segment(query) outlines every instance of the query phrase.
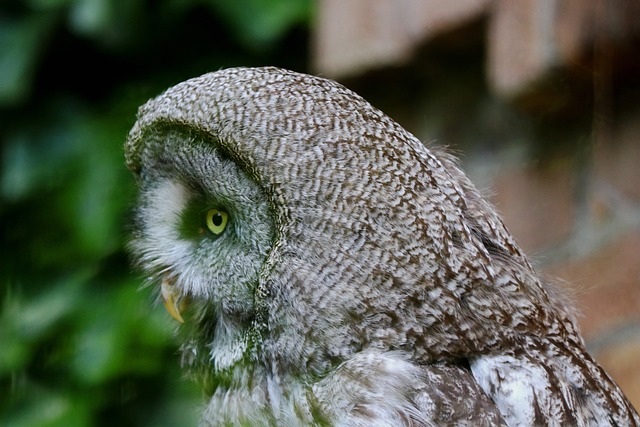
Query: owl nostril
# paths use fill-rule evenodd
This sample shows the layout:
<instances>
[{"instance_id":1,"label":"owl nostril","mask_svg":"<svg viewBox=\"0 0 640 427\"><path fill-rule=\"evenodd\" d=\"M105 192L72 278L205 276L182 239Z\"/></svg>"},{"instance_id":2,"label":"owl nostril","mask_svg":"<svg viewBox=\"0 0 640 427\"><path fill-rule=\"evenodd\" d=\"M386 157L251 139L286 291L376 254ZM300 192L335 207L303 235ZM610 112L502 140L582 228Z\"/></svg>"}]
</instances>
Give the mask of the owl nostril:
<instances>
[{"instance_id":1,"label":"owl nostril","mask_svg":"<svg viewBox=\"0 0 640 427\"><path fill-rule=\"evenodd\" d=\"M175 284L175 277L165 273L161 286L161 293L166 310L173 318L181 323L185 323L180 313L185 310L188 304L188 299L181 294L179 290L176 289Z\"/></svg>"}]
</instances>

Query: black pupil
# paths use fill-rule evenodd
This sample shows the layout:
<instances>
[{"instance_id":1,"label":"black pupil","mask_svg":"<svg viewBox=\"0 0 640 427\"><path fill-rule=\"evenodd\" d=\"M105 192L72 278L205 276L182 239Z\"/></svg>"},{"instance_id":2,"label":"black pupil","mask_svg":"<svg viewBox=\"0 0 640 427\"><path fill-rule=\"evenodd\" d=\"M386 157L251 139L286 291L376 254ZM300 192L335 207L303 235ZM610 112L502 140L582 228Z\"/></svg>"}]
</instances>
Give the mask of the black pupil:
<instances>
[{"instance_id":1,"label":"black pupil","mask_svg":"<svg viewBox=\"0 0 640 427\"><path fill-rule=\"evenodd\" d=\"M212 222L215 226L219 226L221 225L223 221L222 216L220 213L215 213L212 218Z\"/></svg>"}]
</instances>

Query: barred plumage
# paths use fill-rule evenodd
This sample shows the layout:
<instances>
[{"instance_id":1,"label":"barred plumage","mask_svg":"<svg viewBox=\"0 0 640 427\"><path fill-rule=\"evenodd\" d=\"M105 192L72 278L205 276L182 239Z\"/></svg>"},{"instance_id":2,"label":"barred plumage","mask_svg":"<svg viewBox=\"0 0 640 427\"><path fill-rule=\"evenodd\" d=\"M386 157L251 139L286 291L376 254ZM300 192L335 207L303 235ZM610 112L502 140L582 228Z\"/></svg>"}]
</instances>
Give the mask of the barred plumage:
<instances>
[{"instance_id":1,"label":"barred plumage","mask_svg":"<svg viewBox=\"0 0 640 427\"><path fill-rule=\"evenodd\" d=\"M210 395L202 420L202 425L298 425L387 426L410 425L638 425L640 418L616 385L586 352L567 301L536 273L495 212L445 151L427 146L353 92L330 80L270 67L221 70L179 84L142 106L125 148L127 165L140 180L140 201L131 248L140 266L163 282L163 295L173 315L186 317L184 363L204 378ZM230 219L221 235L208 233L201 217L222 210Z\"/></svg>"}]
</instances>

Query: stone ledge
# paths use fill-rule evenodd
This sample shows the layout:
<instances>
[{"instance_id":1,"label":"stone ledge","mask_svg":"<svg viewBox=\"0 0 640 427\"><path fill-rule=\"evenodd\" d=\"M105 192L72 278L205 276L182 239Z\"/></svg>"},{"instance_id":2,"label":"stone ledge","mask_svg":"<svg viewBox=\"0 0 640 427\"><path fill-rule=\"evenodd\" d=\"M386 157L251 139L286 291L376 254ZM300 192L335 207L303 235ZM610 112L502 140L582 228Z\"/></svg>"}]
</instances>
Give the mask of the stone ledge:
<instances>
[{"instance_id":1,"label":"stone ledge","mask_svg":"<svg viewBox=\"0 0 640 427\"><path fill-rule=\"evenodd\" d=\"M476 19L485 12L492 0L459 0L448 2L432 0L351 0L347 1L335 0L320 0L318 6L313 45L314 55L313 68L318 72L332 78L344 78L363 73L371 69L402 64L408 61L419 46L428 40L442 33L463 25L469 21Z\"/></svg>"},{"instance_id":2,"label":"stone ledge","mask_svg":"<svg viewBox=\"0 0 640 427\"><path fill-rule=\"evenodd\" d=\"M563 103L593 89L595 80L607 85L613 69L624 68L635 55L633 44L640 41L640 3L635 0L598 0L591 2L580 0L461 0L446 2L431 0L319 0L313 39L313 68L319 73L335 79L354 77L378 68L399 66L409 62L421 47L437 39L439 35L459 31L470 23L486 18L486 80L497 95L531 108L546 111L564 108Z\"/></svg>"}]
</instances>

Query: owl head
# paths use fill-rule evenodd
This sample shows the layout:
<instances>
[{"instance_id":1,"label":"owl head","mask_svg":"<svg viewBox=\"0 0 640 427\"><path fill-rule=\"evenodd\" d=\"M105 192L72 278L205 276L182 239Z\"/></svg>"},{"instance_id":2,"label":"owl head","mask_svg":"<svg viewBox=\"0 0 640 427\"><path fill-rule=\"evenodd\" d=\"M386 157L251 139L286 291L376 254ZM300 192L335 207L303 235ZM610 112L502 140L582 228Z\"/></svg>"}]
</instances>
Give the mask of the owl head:
<instances>
[{"instance_id":1,"label":"owl head","mask_svg":"<svg viewBox=\"0 0 640 427\"><path fill-rule=\"evenodd\" d=\"M268 360L274 367L318 375L363 348L402 349L418 360L442 360L485 350L524 333L534 333L554 323L560 335L571 325L559 322L546 307L548 299L534 272L496 214L446 153L433 151L356 94L333 81L270 67L221 70L179 84L142 106L126 144L126 161L141 187L131 248L138 263L156 283L169 311L191 335L188 357L219 370L250 360Z\"/></svg>"}]
</instances>

